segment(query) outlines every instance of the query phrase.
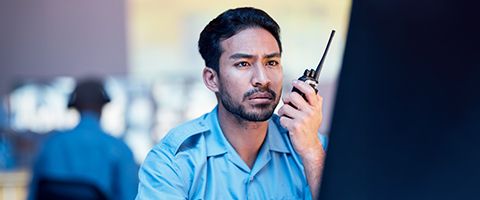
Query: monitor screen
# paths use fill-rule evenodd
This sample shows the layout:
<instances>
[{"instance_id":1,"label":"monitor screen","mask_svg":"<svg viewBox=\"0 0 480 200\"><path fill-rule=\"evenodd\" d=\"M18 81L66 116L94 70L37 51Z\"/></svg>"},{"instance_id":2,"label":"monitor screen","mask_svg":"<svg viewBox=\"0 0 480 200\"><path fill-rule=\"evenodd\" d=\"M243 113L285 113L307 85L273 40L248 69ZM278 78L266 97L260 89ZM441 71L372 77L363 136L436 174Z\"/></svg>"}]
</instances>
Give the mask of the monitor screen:
<instances>
[{"instance_id":1,"label":"monitor screen","mask_svg":"<svg viewBox=\"0 0 480 200\"><path fill-rule=\"evenodd\" d=\"M365 199L480 199L480 166L480 32L478 26L479 12L478 7L468 1L459 0L414 1L410 0L366 0L368 1L353 1L350 25L338 87L331 128L329 144L322 182L320 200Z\"/></svg>"}]
</instances>

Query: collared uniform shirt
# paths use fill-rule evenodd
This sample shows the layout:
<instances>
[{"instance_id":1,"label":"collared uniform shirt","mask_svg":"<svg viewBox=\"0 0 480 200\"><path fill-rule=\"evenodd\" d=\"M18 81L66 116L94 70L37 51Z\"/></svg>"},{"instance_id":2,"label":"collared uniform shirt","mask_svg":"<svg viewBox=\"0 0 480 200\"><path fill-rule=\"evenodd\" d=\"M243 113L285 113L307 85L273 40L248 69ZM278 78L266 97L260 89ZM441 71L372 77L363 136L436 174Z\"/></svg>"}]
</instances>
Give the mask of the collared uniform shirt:
<instances>
[{"instance_id":1,"label":"collared uniform shirt","mask_svg":"<svg viewBox=\"0 0 480 200\"><path fill-rule=\"evenodd\" d=\"M35 199L37 185L39 180L43 178L58 180L71 180L91 183L100 189L109 199L128 200L134 199L137 192L138 180L137 172L138 168L134 160L132 152L124 142L105 133L101 128L98 115L92 112L85 112L81 114L80 123L72 130L63 132L55 133L48 137L41 149L34 164L32 175L33 175L30 187L29 199Z\"/></svg>"},{"instance_id":2,"label":"collared uniform shirt","mask_svg":"<svg viewBox=\"0 0 480 200\"><path fill-rule=\"evenodd\" d=\"M266 138L251 170L225 138L219 125L217 114L217 107L213 111L171 130L148 154L139 172L140 183L138 190L137 199L242 199L310 199L311 195L300 157L294 150L286 130L280 126L278 116L274 115L270 120ZM325 145L325 138L320 138Z\"/></svg>"}]
</instances>

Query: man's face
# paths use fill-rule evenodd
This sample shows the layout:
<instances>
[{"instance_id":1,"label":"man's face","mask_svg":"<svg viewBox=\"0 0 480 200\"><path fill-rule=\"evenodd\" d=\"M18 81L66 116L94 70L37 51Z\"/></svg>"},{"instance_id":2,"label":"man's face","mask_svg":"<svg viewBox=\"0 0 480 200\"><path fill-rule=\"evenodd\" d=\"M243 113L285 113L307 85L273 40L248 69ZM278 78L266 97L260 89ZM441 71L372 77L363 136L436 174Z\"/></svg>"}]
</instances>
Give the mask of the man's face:
<instances>
[{"instance_id":1,"label":"man's face","mask_svg":"<svg viewBox=\"0 0 480 200\"><path fill-rule=\"evenodd\" d=\"M282 67L280 61L281 56L279 47L274 37L267 31L261 28L248 28L221 42L222 52L219 62L219 97L223 106L228 111L236 116L248 121L264 121L270 118L280 98L282 87L283 76Z\"/></svg>"}]
</instances>

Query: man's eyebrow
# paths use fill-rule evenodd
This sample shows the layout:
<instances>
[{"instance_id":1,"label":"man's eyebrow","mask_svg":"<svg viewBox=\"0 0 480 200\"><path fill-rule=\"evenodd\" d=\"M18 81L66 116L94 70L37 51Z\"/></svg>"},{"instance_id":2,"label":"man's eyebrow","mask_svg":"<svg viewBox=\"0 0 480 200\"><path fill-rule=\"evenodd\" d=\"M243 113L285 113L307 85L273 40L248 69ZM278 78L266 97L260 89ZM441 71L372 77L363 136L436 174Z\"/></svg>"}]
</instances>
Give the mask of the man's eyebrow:
<instances>
[{"instance_id":1,"label":"man's eyebrow","mask_svg":"<svg viewBox=\"0 0 480 200\"><path fill-rule=\"evenodd\" d=\"M241 53L236 53L232 55L228 58L233 59L239 59L243 58L246 59L250 59L254 57L253 55Z\"/></svg>"},{"instance_id":2,"label":"man's eyebrow","mask_svg":"<svg viewBox=\"0 0 480 200\"><path fill-rule=\"evenodd\" d=\"M268 54L263 57L268 58L273 58L277 57L280 58L281 56L281 54L277 52L269 54Z\"/></svg>"},{"instance_id":3,"label":"man's eyebrow","mask_svg":"<svg viewBox=\"0 0 480 200\"><path fill-rule=\"evenodd\" d=\"M233 59L251 59L255 57L256 56L248 54L242 53L237 53L232 55L228 58ZM276 53L267 54L263 57L266 58L272 58L279 57L277 58L281 57L281 53L275 52Z\"/></svg>"}]
</instances>

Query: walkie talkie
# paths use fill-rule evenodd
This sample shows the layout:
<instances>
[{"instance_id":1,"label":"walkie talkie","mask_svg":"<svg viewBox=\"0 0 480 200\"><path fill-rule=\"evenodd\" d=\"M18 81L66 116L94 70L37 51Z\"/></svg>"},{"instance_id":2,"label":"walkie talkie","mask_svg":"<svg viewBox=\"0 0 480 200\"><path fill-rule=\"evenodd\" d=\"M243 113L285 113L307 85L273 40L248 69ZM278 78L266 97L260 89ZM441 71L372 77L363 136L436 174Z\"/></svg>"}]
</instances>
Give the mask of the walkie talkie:
<instances>
[{"instance_id":1,"label":"walkie talkie","mask_svg":"<svg viewBox=\"0 0 480 200\"><path fill-rule=\"evenodd\" d=\"M305 70L303 75L299 78L297 79L303 81L310 85L315 91L316 94L318 91L317 87L318 83L319 76L324 62L325 57L328 51L333 37L335 33L335 30L332 30L326 48L320 61L316 69L316 70L311 69L307 69ZM301 95L305 100L305 95L300 91L297 88L293 87L292 92L296 92Z\"/></svg>"}]
</instances>

